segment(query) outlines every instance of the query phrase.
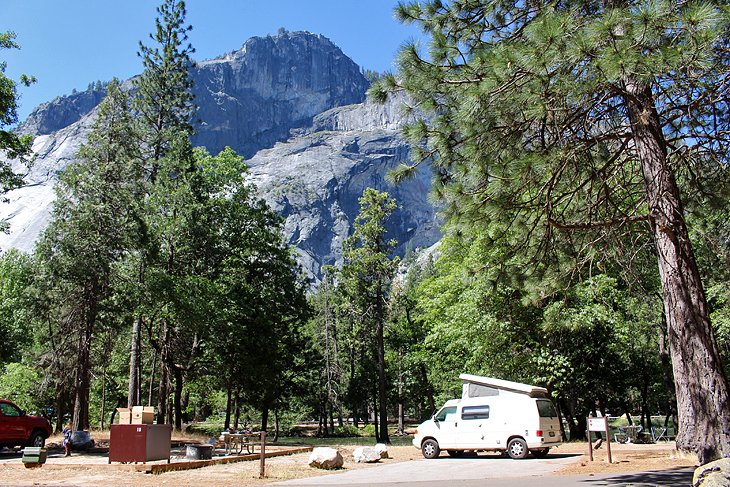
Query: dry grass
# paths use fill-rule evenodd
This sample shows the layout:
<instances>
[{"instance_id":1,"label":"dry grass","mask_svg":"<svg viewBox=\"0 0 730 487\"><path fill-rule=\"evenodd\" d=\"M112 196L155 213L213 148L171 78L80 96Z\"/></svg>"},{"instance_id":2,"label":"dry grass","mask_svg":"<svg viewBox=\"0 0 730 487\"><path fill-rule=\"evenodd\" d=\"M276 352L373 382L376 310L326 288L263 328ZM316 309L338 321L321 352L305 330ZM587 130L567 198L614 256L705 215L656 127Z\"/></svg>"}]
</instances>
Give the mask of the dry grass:
<instances>
[{"instance_id":1,"label":"dry grass","mask_svg":"<svg viewBox=\"0 0 730 487\"><path fill-rule=\"evenodd\" d=\"M568 465L559 471L557 475L595 474L602 473L619 473L658 470L680 467L696 467L698 462L696 456L677 451L673 442L665 442L657 444L623 444L611 443L612 463L608 463L608 450L605 444L598 450L594 450L594 462L589 461L588 447L587 443L570 443L553 450L556 453L582 453L575 463Z\"/></svg>"}]
</instances>

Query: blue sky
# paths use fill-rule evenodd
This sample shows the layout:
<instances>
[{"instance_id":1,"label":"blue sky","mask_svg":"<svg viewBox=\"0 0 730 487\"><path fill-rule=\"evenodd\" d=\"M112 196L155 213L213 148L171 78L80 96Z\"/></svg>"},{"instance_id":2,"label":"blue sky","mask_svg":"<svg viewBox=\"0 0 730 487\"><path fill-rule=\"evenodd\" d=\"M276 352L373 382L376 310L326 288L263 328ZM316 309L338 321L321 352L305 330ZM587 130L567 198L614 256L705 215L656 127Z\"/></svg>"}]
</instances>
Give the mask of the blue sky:
<instances>
[{"instance_id":1,"label":"blue sky","mask_svg":"<svg viewBox=\"0 0 730 487\"><path fill-rule=\"evenodd\" d=\"M123 80L139 73L142 68L136 53L139 40L147 42L149 33L153 30L159 0L0 0L0 31L15 31L21 50L0 50L0 61L7 61L6 75L16 80L22 72L36 76L38 82L30 87L22 87L19 113L21 121L38 104L75 90L84 90L90 82L98 80L106 81L115 76ZM415 28L402 25L393 18L395 0L186 0L188 22L194 26L189 38L196 50L193 58L197 60L212 58L239 48L249 37L273 34L281 27L291 31L304 30L324 35L330 39L358 64L366 68L380 71L393 70L393 61L400 45L420 35Z\"/></svg>"}]
</instances>

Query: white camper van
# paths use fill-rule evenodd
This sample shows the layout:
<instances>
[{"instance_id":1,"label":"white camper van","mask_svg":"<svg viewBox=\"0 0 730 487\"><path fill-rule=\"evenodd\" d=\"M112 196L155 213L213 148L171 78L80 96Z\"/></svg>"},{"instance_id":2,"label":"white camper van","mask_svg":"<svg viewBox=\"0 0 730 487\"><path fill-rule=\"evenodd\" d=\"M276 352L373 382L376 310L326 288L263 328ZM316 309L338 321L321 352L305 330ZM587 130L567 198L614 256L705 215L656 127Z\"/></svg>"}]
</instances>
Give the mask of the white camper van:
<instances>
[{"instance_id":1,"label":"white camper van","mask_svg":"<svg viewBox=\"0 0 730 487\"><path fill-rule=\"evenodd\" d=\"M506 451L512 459L523 459L529 453L538 458L546 456L550 448L562 444L559 420L554 406L544 388L498 379L461 373L460 378L464 381L461 399L451 399L430 419L419 425L412 444L421 450L425 458L437 458L442 450L446 450L452 456L460 456L466 451Z\"/></svg>"}]
</instances>

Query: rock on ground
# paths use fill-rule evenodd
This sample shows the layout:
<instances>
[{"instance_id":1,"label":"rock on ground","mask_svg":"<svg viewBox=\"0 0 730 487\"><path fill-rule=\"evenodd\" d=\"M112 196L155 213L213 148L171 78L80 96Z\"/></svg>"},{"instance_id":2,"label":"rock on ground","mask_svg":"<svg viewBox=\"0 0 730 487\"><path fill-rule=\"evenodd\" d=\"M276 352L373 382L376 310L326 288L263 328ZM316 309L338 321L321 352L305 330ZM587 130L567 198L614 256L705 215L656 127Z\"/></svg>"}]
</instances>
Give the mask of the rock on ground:
<instances>
[{"instance_id":1,"label":"rock on ground","mask_svg":"<svg viewBox=\"0 0 730 487\"><path fill-rule=\"evenodd\" d=\"M359 447L354 450L353 454L353 458L355 462L360 463L373 463L378 462L381 458L381 453L373 447Z\"/></svg>"},{"instance_id":2,"label":"rock on ground","mask_svg":"<svg viewBox=\"0 0 730 487\"><path fill-rule=\"evenodd\" d=\"M308 464L312 467L324 469L334 469L343 468L344 460L339 451L333 448L325 447L318 447L313 449L312 453L310 455Z\"/></svg>"},{"instance_id":3,"label":"rock on ground","mask_svg":"<svg viewBox=\"0 0 730 487\"><path fill-rule=\"evenodd\" d=\"M725 458L705 464L699 467L695 470L693 478L693 487L726 487L730 486L730 458Z\"/></svg>"},{"instance_id":4,"label":"rock on ground","mask_svg":"<svg viewBox=\"0 0 730 487\"><path fill-rule=\"evenodd\" d=\"M389 458L387 445L383 443L379 443L375 445L374 449L379 452L380 456L381 459L385 459Z\"/></svg>"}]
</instances>

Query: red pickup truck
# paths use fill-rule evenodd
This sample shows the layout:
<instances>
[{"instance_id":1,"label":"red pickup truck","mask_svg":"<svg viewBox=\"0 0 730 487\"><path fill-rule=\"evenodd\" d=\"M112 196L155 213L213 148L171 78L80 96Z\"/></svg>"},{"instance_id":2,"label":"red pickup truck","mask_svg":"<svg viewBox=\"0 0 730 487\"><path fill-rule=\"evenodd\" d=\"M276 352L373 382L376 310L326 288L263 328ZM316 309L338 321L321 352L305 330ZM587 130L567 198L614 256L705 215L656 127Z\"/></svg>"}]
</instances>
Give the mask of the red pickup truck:
<instances>
[{"instance_id":1,"label":"red pickup truck","mask_svg":"<svg viewBox=\"0 0 730 487\"><path fill-rule=\"evenodd\" d=\"M15 404L6 400L0 399L0 447L28 446L43 447L46 439L50 436L51 432L50 424L46 419L36 416L28 415Z\"/></svg>"}]
</instances>

